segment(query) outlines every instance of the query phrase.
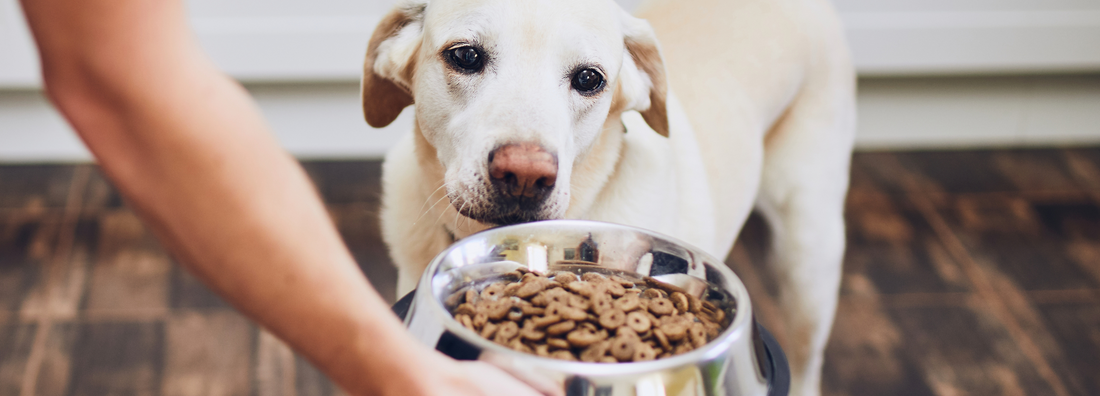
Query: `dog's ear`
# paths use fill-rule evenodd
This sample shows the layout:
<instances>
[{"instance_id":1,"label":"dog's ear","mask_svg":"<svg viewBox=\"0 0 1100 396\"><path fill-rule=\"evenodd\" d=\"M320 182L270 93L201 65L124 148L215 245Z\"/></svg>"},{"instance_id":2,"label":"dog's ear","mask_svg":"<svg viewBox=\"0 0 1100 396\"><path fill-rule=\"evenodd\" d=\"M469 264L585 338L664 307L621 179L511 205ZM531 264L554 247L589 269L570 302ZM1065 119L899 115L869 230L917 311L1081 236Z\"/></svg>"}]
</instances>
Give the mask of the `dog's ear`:
<instances>
[{"instance_id":1,"label":"dog's ear","mask_svg":"<svg viewBox=\"0 0 1100 396\"><path fill-rule=\"evenodd\" d=\"M664 65L654 31L648 22L630 15L623 10L620 18L623 31L625 51L623 63L620 72L620 94L625 102L624 109L637 110L653 130L666 137L669 135L669 124L667 114L666 101L668 89Z\"/></svg>"},{"instance_id":2,"label":"dog's ear","mask_svg":"<svg viewBox=\"0 0 1100 396\"><path fill-rule=\"evenodd\" d=\"M370 39L364 63L361 84L361 98L365 119L370 126L378 128L388 125L398 116L405 107L413 104L412 89L412 77L415 70L415 55L420 46L422 31L422 19L426 3L422 0L414 0L400 2L377 26Z\"/></svg>"}]
</instances>

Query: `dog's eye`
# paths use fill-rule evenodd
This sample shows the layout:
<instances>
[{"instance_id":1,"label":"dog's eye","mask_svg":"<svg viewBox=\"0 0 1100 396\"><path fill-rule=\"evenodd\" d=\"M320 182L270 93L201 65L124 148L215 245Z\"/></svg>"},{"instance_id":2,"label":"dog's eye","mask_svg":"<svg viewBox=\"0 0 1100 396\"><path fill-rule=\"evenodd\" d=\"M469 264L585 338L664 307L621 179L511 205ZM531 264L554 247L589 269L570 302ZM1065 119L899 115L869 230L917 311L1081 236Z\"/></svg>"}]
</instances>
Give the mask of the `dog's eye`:
<instances>
[{"instance_id":1,"label":"dog's eye","mask_svg":"<svg viewBox=\"0 0 1100 396\"><path fill-rule=\"evenodd\" d=\"M592 93L602 87L604 82L603 76L597 70L590 68L586 68L575 73L572 79L572 87L582 93Z\"/></svg>"},{"instance_id":2,"label":"dog's eye","mask_svg":"<svg viewBox=\"0 0 1100 396\"><path fill-rule=\"evenodd\" d=\"M447 55L453 65L465 72L477 72L483 67L483 58L479 51L476 48L468 46L461 46L447 51Z\"/></svg>"}]
</instances>

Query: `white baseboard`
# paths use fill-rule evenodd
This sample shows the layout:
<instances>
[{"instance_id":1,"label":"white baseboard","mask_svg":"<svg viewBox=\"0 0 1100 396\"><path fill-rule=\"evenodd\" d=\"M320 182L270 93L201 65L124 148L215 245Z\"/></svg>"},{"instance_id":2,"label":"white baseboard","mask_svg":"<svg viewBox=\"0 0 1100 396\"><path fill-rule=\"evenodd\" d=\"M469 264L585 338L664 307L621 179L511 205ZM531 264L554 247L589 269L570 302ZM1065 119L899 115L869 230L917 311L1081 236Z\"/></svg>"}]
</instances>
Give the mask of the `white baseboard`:
<instances>
[{"instance_id":1,"label":"white baseboard","mask_svg":"<svg viewBox=\"0 0 1100 396\"><path fill-rule=\"evenodd\" d=\"M1038 146L1076 144L1100 144L1100 75L1078 76L892 78L865 78L860 81L857 147L865 149L964 148L1011 146ZM379 159L402 133L412 128L411 111L407 111L386 129L372 129L361 118L357 84L351 81L340 83L283 84L250 85L249 88L278 138L290 152L303 159ZM57 162L88 161L90 157L81 143L38 91L0 91L0 162Z\"/></svg>"}]
</instances>

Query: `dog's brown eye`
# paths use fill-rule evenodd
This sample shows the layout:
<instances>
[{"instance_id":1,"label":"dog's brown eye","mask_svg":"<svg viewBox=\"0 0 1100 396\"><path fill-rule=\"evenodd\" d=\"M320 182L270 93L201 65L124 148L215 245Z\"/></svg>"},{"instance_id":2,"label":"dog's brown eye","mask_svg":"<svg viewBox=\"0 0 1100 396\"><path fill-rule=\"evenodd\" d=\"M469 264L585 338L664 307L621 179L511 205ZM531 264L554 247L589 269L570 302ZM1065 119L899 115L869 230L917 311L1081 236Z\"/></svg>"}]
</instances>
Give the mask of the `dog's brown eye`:
<instances>
[{"instance_id":1,"label":"dog's brown eye","mask_svg":"<svg viewBox=\"0 0 1100 396\"><path fill-rule=\"evenodd\" d=\"M604 80L602 75L596 70L591 68L587 68L579 71L573 76L572 85L575 89L582 93L592 93L602 87Z\"/></svg>"},{"instance_id":2,"label":"dog's brown eye","mask_svg":"<svg viewBox=\"0 0 1100 396\"><path fill-rule=\"evenodd\" d=\"M477 72L482 68L483 64L482 56L476 48L468 46L464 46L460 47L454 48L447 52L448 57L453 65L465 72Z\"/></svg>"}]
</instances>

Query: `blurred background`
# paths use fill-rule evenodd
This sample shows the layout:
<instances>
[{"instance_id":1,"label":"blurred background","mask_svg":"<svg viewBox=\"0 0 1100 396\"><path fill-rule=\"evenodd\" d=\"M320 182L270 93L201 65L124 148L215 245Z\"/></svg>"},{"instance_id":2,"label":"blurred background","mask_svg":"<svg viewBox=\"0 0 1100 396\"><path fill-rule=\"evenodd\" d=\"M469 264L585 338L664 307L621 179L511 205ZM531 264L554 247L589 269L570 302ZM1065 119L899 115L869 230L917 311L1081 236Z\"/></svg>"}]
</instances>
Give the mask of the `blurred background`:
<instances>
[{"instance_id":1,"label":"blurred background","mask_svg":"<svg viewBox=\"0 0 1100 396\"><path fill-rule=\"evenodd\" d=\"M1100 265L1100 3L1095 0L833 0L844 21L859 75L859 124L848 209L849 241L841 303L827 356L824 391L828 395L1100 395ZM42 94L37 60L16 0L0 0L0 395L328 395L341 393L310 365L242 317L173 264L91 163L89 154ZM191 25L217 64L248 87L284 146L303 161L361 267L384 296L392 299L394 274L377 230L380 160L385 150L412 126L408 111L386 129L370 129L360 117L358 81L366 40L392 0L190 0ZM762 320L771 328L783 327L775 314L774 284L764 263L765 228L754 216L727 261L748 284ZM640 0L619 0L629 10Z\"/></svg>"}]
</instances>

